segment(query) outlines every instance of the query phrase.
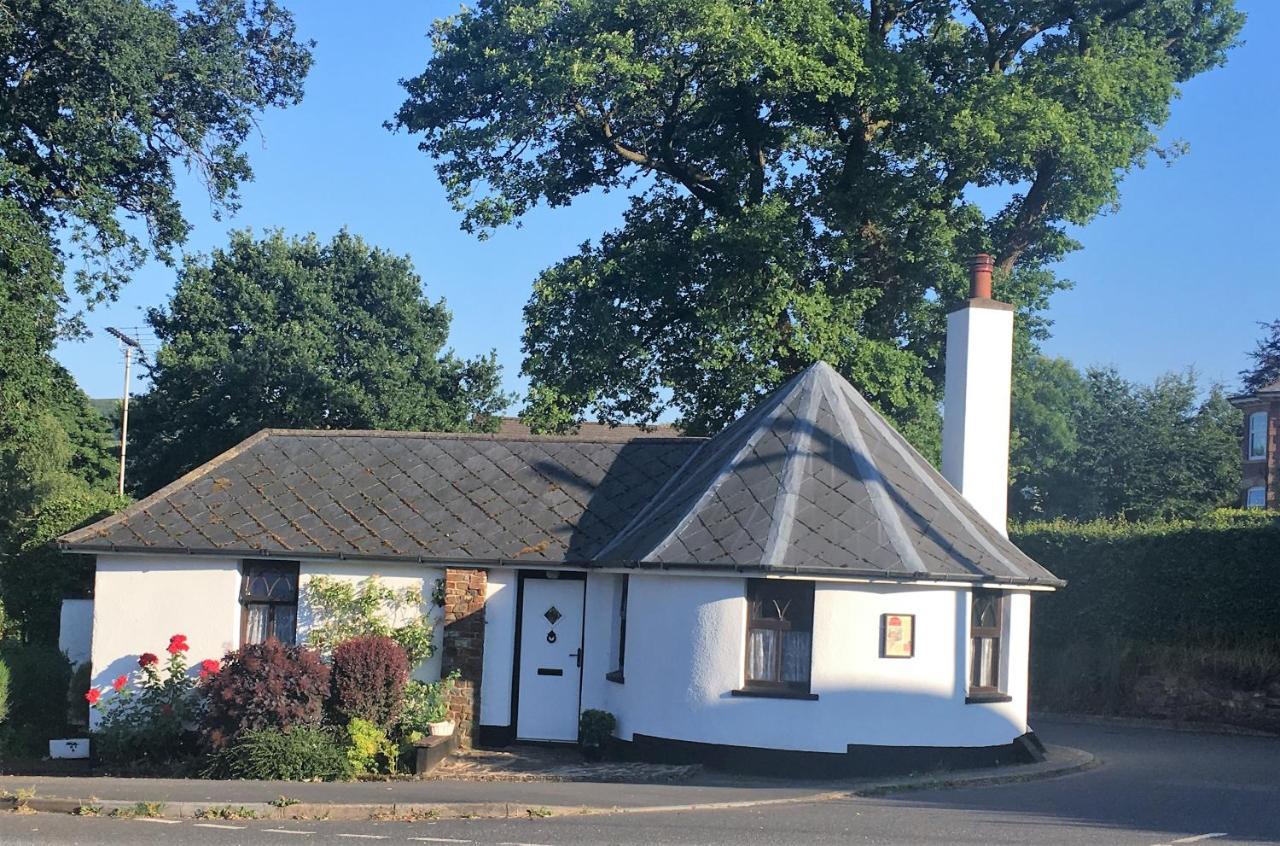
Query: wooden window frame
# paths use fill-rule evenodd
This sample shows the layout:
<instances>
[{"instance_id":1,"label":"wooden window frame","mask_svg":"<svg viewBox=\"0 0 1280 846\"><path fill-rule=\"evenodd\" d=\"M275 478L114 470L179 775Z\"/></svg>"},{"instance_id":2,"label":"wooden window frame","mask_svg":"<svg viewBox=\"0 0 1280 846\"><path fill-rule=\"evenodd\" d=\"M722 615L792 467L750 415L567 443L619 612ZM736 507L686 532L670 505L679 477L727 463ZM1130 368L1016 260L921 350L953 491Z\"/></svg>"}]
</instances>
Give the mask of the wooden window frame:
<instances>
[{"instance_id":1,"label":"wooden window frame","mask_svg":"<svg viewBox=\"0 0 1280 846\"><path fill-rule=\"evenodd\" d=\"M1005 636L1006 630L1005 617L1007 609L1007 597L1004 591L976 587L972 592L970 604L968 687L967 702L989 702L1012 701L1004 689L1007 681L1002 665L1006 649ZM987 640L993 641L996 685L978 685L974 683L979 671L980 651L977 647L978 643ZM975 624L975 609L980 598L994 598L997 626L979 626Z\"/></svg>"},{"instance_id":2,"label":"wooden window frame","mask_svg":"<svg viewBox=\"0 0 1280 846\"><path fill-rule=\"evenodd\" d=\"M620 684L625 684L625 658L627 631L627 617L629 598L629 586L630 574L624 574L622 578L618 611L619 618L618 651L617 667L606 674L606 680Z\"/></svg>"},{"instance_id":3,"label":"wooden window frame","mask_svg":"<svg viewBox=\"0 0 1280 846\"><path fill-rule=\"evenodd\" d=\"M744 680L742 689L731 692L736 696L773 696L781 698L818 699L811 693L813 642L813 623L815 583L811 581L768 579L748 579L746 589L747 611L744 644ZM807 590L806 598L808 605L806 613L810 638L809 661L806 677L803 682L758 680L749 678L751 655L751 635L753 630L762 629L778 631L807 631L797 627L793 621L752 616L757 592L764 588L780 585L803 585ZM780 644L777 661L782 663L784 652ZM781 677L781 666L777 674Z\"/></svg>"},{"instance_id":4,"label":"wooden window frame","mask_svg":"<svg viewBox=\"0 0 1280 846\"><path fill-rule=\"evenodd\" d=\"M268 607L267 631L269 632L268 639L274 638L276 629L276 609L280 607L293 607L293 625L288 644L297 644L297 623L300 588L300 572L299 561L279 561L267 559L246 559L241 562L240 575L239 603L241 607L240 634L240 647L250 645L248 638L249 608L256 606L264 606ZM294 595L292 600L252 600L245 595L251 569L259 567L278 569L292 568L294 575Z\"/></svg>"}]
</instances>

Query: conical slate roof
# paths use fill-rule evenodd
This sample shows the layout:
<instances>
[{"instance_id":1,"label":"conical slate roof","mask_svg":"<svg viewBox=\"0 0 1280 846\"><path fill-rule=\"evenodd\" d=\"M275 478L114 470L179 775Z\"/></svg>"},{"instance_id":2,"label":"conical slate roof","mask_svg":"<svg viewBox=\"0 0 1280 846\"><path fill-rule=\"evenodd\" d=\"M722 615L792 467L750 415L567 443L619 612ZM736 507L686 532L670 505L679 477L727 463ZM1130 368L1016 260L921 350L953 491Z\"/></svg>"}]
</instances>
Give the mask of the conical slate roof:
<instances>
[{"instance_id":1,"label":"conical slate roof","mask_svg":"<svg viewBox=\"0 0 1280 846\"><path fill-rule=\"evenodd\" d=\"M797 376L717 436L704 443L619 533L595 555L595 562L818 574L824 572L903 579L983 580L1054 585L1062 583L998 532L829 365L819 362Z\"/></svg>"}]
</instances>

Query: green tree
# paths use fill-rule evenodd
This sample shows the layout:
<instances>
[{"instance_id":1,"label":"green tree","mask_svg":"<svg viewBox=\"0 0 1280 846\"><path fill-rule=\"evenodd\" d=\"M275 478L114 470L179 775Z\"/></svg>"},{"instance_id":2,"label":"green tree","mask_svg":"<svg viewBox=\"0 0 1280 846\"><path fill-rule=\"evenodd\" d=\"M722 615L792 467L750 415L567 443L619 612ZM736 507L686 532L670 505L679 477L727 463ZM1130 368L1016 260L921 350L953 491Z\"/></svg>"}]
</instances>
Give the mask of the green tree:
<instances>
[{"instance_id":1,"label":"green tree","mask_svg":"<svg viewBox=\"0 0 1280 846\"><path fill-rule=\"evenodd\" d=\"M1229 0L966 0L869 0L777 0L765 4L723 0L581 0L482 0L433 26L434 51L423 73L404 82L408 96L391 125L419 134L468 230L480 233L515 220L539 203L558 207L593 189L632 193L623 224L541 274L526 310L524 371L531 380L526 416L542 428L568 428L587 414L650 421L673 405L693 432L715 431L762 393L818 357L830 361L921 442L934 427L943 316L964 293L964 260L981 249L997 255L1000 293L1031 319L1063 283L1044 268L1077 246L1065 231L1115 206L1123 173L1161 151L1156 138L1180 83L1222 62L1244 20ZM974 201L977 188L1009 200L991 215Z\"/></svg>"},{"instance_id":2,"label":"green tree","mask_svg":"<svg viewBox=\"0 0 1280 846\"><path fill-rule=\"evenodd\" d=\"M445 348L451 316L442 302L430 303L409 260L366 245L360 238L344 232L323 244L313 236L299 239L275 232L260 240L242 231L233 233L228 248L186 260L167 308L150 310L146 318L162 345L149 367L151 390L137 399L131 419L130 476L138 492L150 492L265 427L460 431L493 429L509 398L500 391L500 370L493 355L463 361Z\"/></svg>"},{"instance_id":3,"label":"green tree","mask_svg":"<svg viewBox=\"0 0 1280 846\"><path fill-rule=\"evenodd\" d=\"M1240 470L1240 413L1229 404L1221 387L1213 384L1203 393L1193 372L1163 375L1150 385L1137 385L1122 378L1113 368L1092 368L1082 376L1067 361L1043 359L1034 371L1016 382L1013 418L1020 428L1013 452L1010 509L1015 519L1063 518L1084 520L1119 517L1136 520L1197 517L1217 507L1235 504Z\"/></svg>"},{"instance_id":4,"label":"green tree","mask_svg":"<svg viewBox=\"0 0 1280 846\"><path fill-rule=\"evenodd\" d=\"M63 312L70 299L63 275L73 266L72 286L90 304L113 296L149 253L165 261L189 231L175 196L175 166L193 169L203 179L216 210L235 209L239 184L252 176L241 147L260 111L297 102L310 61L309 46L295 41L292 18L272 0L194 0L181 8L166 0L9 0L0 15L0 46L6 57L0 101L0 391L0 594L10 598L26 592L40 601L11 600L9 610L20 637L47 637L48 612L56 607L59 574L31 557L45 552L45 542L97 510L97 498L110 489L110 430L50 354L57 337L80 334L83 322ZM28 578L40 572L56 581L37 585Z\"/></svg>"},{"instance_id":5,"label":"green tree","mask_svg":"<svg viewBox=\"0 0 1280 846\"><path fill-rule=\"evenodd\" d=\"M1248 354L1255 364L1250 368L1240 372L1245 392L1253 393L1280 380L1280 319L1268 323L1264 322L1259 324L1266 334L1258 342L1254 350Z\"/></svg>"}]
</instances>

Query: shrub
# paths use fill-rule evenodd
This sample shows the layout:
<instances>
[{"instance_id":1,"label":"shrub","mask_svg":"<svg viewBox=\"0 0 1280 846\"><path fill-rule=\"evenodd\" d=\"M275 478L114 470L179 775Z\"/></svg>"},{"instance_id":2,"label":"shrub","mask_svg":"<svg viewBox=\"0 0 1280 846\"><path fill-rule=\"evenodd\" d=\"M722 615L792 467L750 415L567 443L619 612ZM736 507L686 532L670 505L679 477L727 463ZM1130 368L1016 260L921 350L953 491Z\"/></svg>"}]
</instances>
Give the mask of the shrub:
<instances>
[{"instance_id":1,"label":"shrub","mask_svg":"<svg viewBox=\"0 0 1280 846\"><path fill-rule=\"evenodd\" d=\"M386 731L370 721L354 717L348 724L347 729L348 744L346 752L352 771L358 774L385 772L394 772L399 752L398 747L388 739Z\"/></svg>"},{"instance_id":2,"label":"shrub","mask_svg":"<svg viewBox=\"0 0 1280 846\"><path fill-rule=\"evenodd\" d=\"M331 709L341 723L357 719L366 720L385 730L393 726L400 715L409 668L406 652L390 637L370 635L354 638L337 646L332 653L332 690Z\"/></svg>"},{"instance_id":3,"label":"shrub","mask_svg":"<svg viewBox=\"0 0 1280 846\"><path fill-rule=\"evenodd\" d=\"M220 670L204 680L206 707L203 719L203 732L207 744L214 749L224 749L239 733L265 729L282 731L299 727L314 728L321 724L326 696L329 690L330 671L315 651L270 640L265 643L250 645L227 654Z\"/></svg>"},{"instance_id":4,"label":"shrub","mask_svg":"<svg viewBox=\"0 0 1280 846\"><path fill-rule=\"evenodd\" d=\"M62 736L66 728L66 696L71 674L70 662L55 646L44 644L24 644L10 641L0 645L0 658L7 666L9 674L9 713L6 725L6 745L11 755L43 754L50 738Z\"/></svg>"},{"instance_id":5,"label":"shrub","mask_svg":"<svg viewBox=\"0 0 1280 846\"><path fill-rule=\"evenodd\" d=\"M10 675L7 663L0 657L0 723L2 723L7 719L9 710L9 697Z\"/></svg>"},{"instance_id":6,"label":"shrub","mask_svg":"<svg viewBox=\"0 0 1280 846\"><path fill-rule=\"evenodd\" d=\"M415 732L424 733L429 731L429 723L446 721L449 717L449 696L455 687L460 675L459 671L455 670L437 682L425 683L411 680L406 688L403 708L398 726L398 732L402 735L408 735Z\"/></svg>"},{"instance_id":7,"label":"shrub","mask_svg":"<svg viewBox=\"0 0 1280 846\"><path fill-rule=\"evenodd\" d=\"M235 738L234 742L215 753L204 775L208 777L266 780L327 781L349 778L352 772L341 733L331 729L298 725L285 730L266 728L246 730Z\"/></svg>"},{"instance_id":8,"label":"shrub","mask_svg":"<svg viewBox=\"0 0 1280 846\"><path fill-rule=\"evenodd\" d=\"M357 583L323 576L312 576L303 587L303 599L317 622L308 631L307 645L329 654L341 643L360 636L375 635L393 638L405 650L410 667L415 667L434 653L433 628L422 612L424 600L421 590L414 588L395 589L384 586L376 575Z\"/></svg>"},{"instance_id":9,"label":"shrub","mask_svg":"<svg viewBox=\"0 0 1280 846\"><path fill-rule=\"evenodd\" d=\"M167 766L196 755L195 728L202 704L197 694L194 681L187 672L187 641L185 635L175 634L170 639L167 649L168 657L164 662L154 653L143 653L138 660L139 669L132 674L118 676L106 690L89 687L83 698L103 715L95 735L95 753L104 763L144 770Z\"/></svg>"},{"instance_id":10,"label":"shrub","mask_svg":"<svg viewBox=\"0 0 1280 846\"><path fill-rule=\"evenodd\" d=\"M580 714L579 740L580 744L586 754L590 757L596 757L603 754L613 742L613 733L616 727L616 718L612 713L598 709L587 709Z\"/></svg>"}]
</instances>

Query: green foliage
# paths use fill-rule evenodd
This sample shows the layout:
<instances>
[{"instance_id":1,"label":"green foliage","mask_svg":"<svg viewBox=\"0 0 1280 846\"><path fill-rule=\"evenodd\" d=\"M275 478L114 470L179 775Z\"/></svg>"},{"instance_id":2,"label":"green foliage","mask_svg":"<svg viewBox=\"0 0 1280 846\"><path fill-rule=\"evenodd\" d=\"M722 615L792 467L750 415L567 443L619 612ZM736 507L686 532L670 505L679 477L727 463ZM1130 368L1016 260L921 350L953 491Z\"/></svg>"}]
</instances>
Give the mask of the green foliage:
<instances>
[{"instance_id":1,"label":"green foliage","mask_svg":"<svg viewBox=\"0 0 1280 846\"><path fill-rule=\"evenodd\" d=\"M87 701L87 693L91 686L92 663L87 661L76 666L73 672L67 693L67 712L70 725L79 729L87 728L89 721L89 714Z\"/></svg>"},{"instance_id":2,"label":"green foliage","mask_svg":"<svg viewBox=\"0 0 1280 846\"><path fill-rule=\"evenodd\" d=\"M119 676L106 691L91 688L85 696L103 716L93 737L97 758L110 766L129 770L162 771L190 760L197 754L197 737L193 729L203 711L203 701L197 694L195 681L187 672L186 637L175 634L170 641L167 660L161 665L158 656L147 652L140 657L138 670L132 674Z\"/></svg>"},{"instance_id":3,"label":"green foliage","mask_svg":"<svg viewBox=\"0 0 1280 846\"><path fill-rule=\"evenodd\" d=\"M266 780L329 781L346 779L352 775L343 738L338 730L309 726L295 726L287 730L271 729L251 729L238 736L235 743L214 754L205 773L205 777Z\"/></svg>"},{"instance_id":4,"label":"green foliage","mask_svg":"<svg viewBox=\"0 0 1280 846\"><path fill-rule=\"evenodd\" d=\"M1 655L0 658L0 724L3 724L7 719L9 714L10 698L10 673L7 663Z\"/></svg>"},{"instance_id":5,"label":"green foliage","mask_svg":"<svg viewBox=\"0 0 1280 846\"><path fill-rule=\"evenodd\" d=\"M586 709L580 715L579 738L579 744L586 748L603 749L613 742L613 733L616 727L616 717L610 712L598 709Z\"/></svg>"},{"instance_id":6,"label":"green foliage","mask_svg":"<svg viewBox=\"0 0 1280 846\"><path fill-rule=\"evenodd\" d=\"M303 602L314 620L307 634L308 645L328 655L340 644L357 637L374 636L390 637L404 649L411 669L434 654L433 627L424 613L424 598L420 588L390 589L375 575L357 582L325 576L313 576L303 585Z\"/></svg>"},{"instance_id":7,"label":"green foliage","mask_svg":"<svg viewBox=\"0 0 1280 846\"><path fill-rule=\"evenodd\" d=\"M72 670L67 659L56 647L44 644L26 644L10 641L0 644L0 660L6 664L9 672L9 716L5 728L5 745L12 754L44 754L48 739L60 736L66 725L66 695Z\"/></svg>"},{"instance_id":8,"label":"green foliage","mask_svg":"<svg viewBox=\"0 0 1280 846\"><path fill-rule=\"evenodd\" d=\"M1240 373L1245 392L1252 393L1258 391L1280 380L1280 319L1258 324L1266 333L1249 355L1253 362L1252 367Z\"/></svg>"},{"instance_id":9,"label":"green foliage","mask_svg":"<svg viewBox=\"0 0 1280 846\"><path fill-rule=\"evenodd\" d=\"M446 348L450 316L442 302L428 302L409 260L372 247L344 231L327 243L273 233L260 240L244 230L232 234L229 247L186 260L167 308L149 310L147 319L162 344L149 368L152 390L138 399L133 425L132 474L139 491L152 491L265 427L462 431L491 429L509 399L499 391L499 369L493 354L464 362Z\"/></svg>"},{"instance_id":10,"label":"green foliage","mask_svg":"<svg viewBox=\"0 0 1280 846\"><path fill-rule=\"evenodd\" d=\"M449 704L450 696L462 675L457 669L435 682L410 681L405 690L404 703L398 726L399 734L408 735L416 732L429 733L429 724L449 720Z\"/></svg>"},{"instance_id":11,"label":"green foliage","mask_svg":"<svg viewBox=\"0 0 1280 846\"><path fill-rule=\"evenodd\" d=\"M1156 137L1180 84L1223 62L1244 20L1229 0L1181 0L1054 2L852 3L829 0L648 0L644 2L483 0L434 25L432 54L422 74L405 82L407 97L393 125L418 134L467 230L481 233L517 220L536 205L562 206L595 189L628 191L633 196L622 225L541 274L526 310L524 372L532 381L525 416L536 426L562 430L587 416L652 421L667 407L677 408L690 432L714 432L766 391L817 358L829 360L930 454L935 440L943 315L965 294L963 264L978 249L996 254L1000 295L1020 308L1028 341L1042 336L1047 296L1064 285L1047 268L1077 245L1066 232L1116 205L1122 176L1162 151ZM976 203L977 188L1009 199L991 214Z\"/></svg>"},{"instance_id":12,"label":"green foliage","mask_svg":"<svg viewBox=\"0 0 1280 846\"><path fill-rule=\"evenodd\" d=\"M1240 413L1229 404L1221 387L1212 384L1203 399L1194 373L1165 375L1148 386L1124 381L1114 369L1091 369L1082 375L1068 362L1033 356L1015 373L1013 413L1015 436L1012 443L1010 512L1017 519L1122 517L1133 520L1199 517L1212 508L1236 503L1240 469Z\"/></svg>"},{"instance_id":13,"label":"green foliage","mask_svg":"<svg viewBox=\"0 0 1280 846\"><path fill-rule=\"evenodd\" d=\"M331 658L331 696L328 709L343 723L358 717L387 730L397 722L403 705L405 685L410 674L405 651L389 637L365 635L340 643L333 651Z\"/></svg>"},{"instance_id":14,"label":"green foliage","mask_svg":"<svg viewBox=\"0 0 1280 846\"><path fill-rule=\"evenodd\" d=\"M1032 523L1012 526L1011 538L1030 556L1069 583L1066 588L1036 604L1034 640L1038 648L1057 649L1076 639L1091 642L1132 641L1179 645L1246 646L1255 641L1280 640L1280 582L1275 578L1274 563L1280 555L1280 525L1272 513L1234 511L1215 514L1206 520L1133 523L1118 521Z\"/></svg>"},{"instance_id":15,"label":"green foliage","mask_svg":"<svg viewBox=\"0 0 1280 846\"><path fill-rule=\"evenodd\" d=\"M357 774L383 773L394 772L399 758L399 750L397 745L388 739L387 731L372 722L357 717L348 722L346 729L348 742L346 749L346 755L352 771Z\"/></svg>"}]
</instances>

